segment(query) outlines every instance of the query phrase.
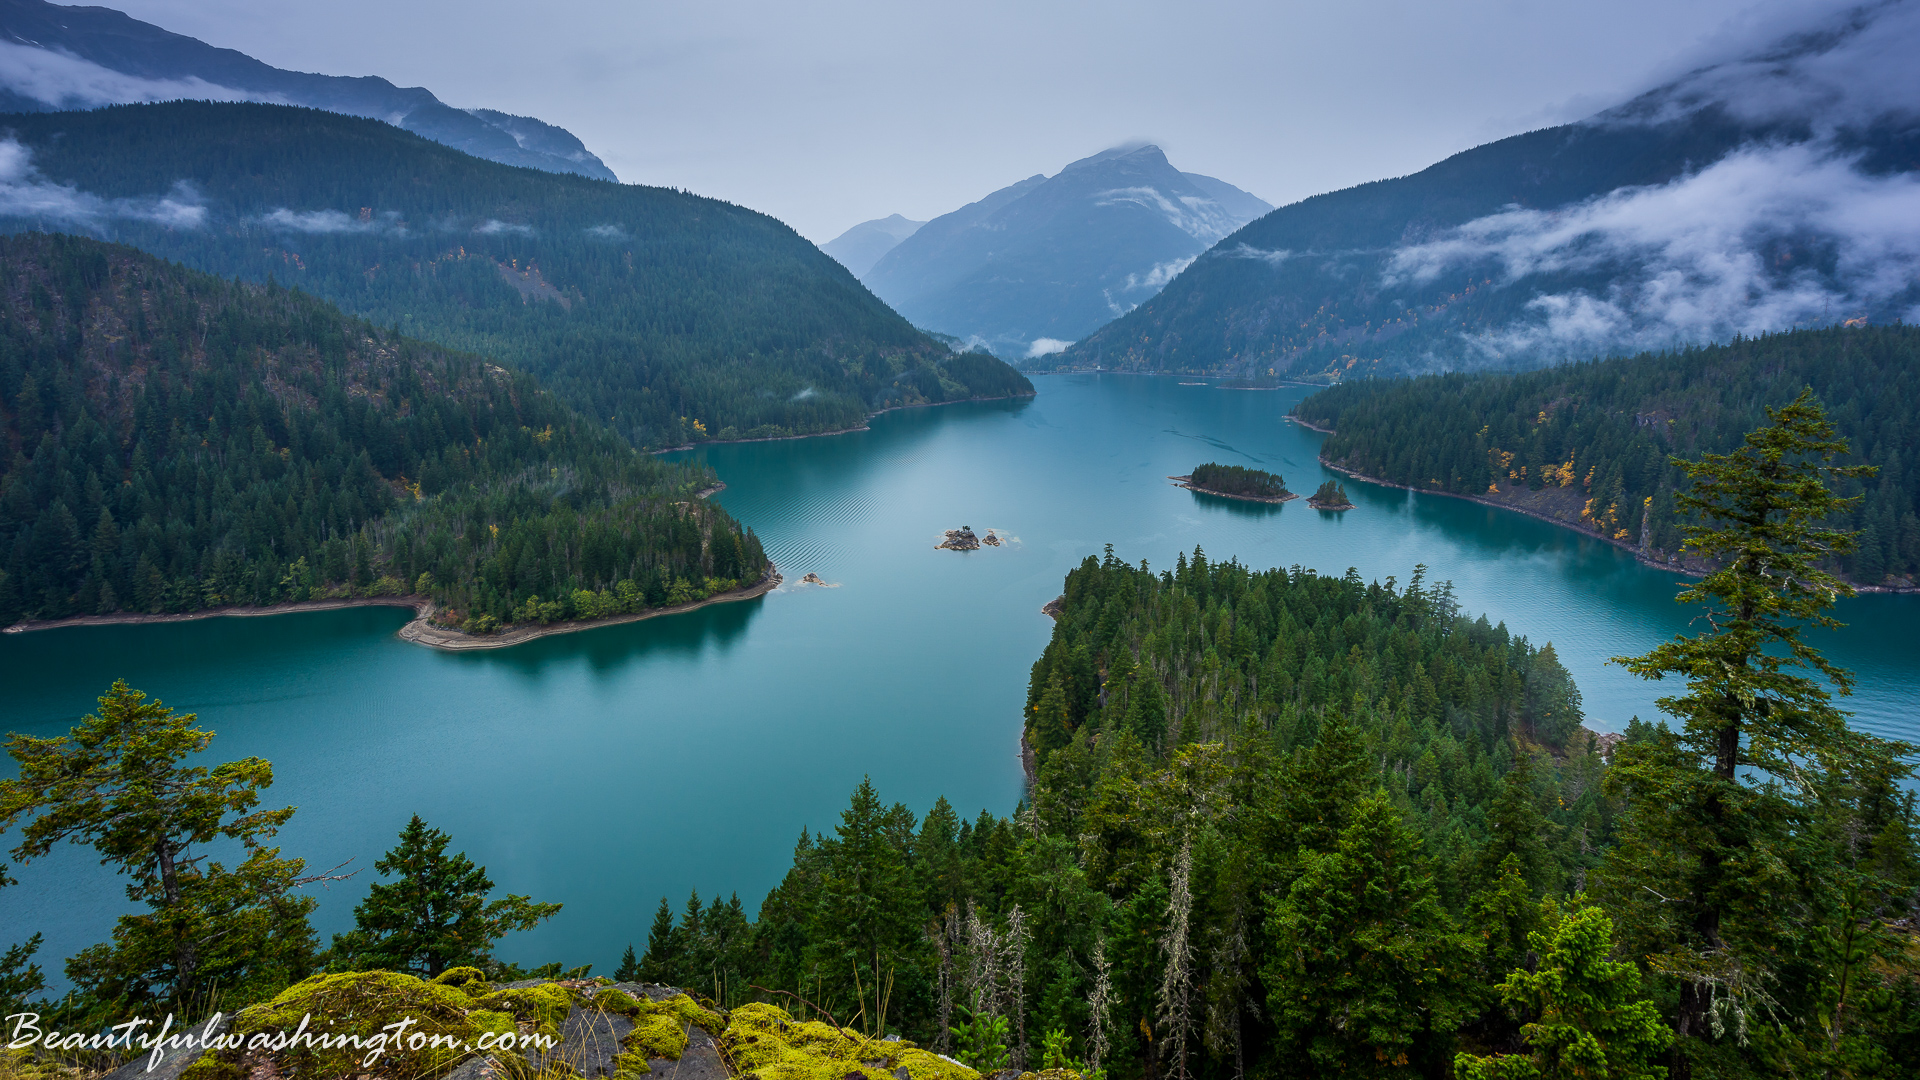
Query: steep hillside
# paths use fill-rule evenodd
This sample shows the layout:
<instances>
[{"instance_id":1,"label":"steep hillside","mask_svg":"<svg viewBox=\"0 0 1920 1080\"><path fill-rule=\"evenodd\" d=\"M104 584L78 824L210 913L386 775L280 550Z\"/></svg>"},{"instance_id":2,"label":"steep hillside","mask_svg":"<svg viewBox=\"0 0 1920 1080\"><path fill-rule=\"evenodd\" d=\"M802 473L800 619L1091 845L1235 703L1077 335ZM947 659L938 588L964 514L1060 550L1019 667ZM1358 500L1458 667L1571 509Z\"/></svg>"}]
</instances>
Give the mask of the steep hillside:
<instances>
[{"instance_id":1,"label":"steep hillside","mask_svg":"<svg viewBox=\"0 0 1920 1080\"><path fill-rule=\"evenodd\" d=\"M1920 3L1898 0L1862 8L1754 55L1708 67L1585 122L1520 135L1462 153L1417 174L1314 197L1269 214L1222 241L1159 294L1061 357L1069 366L1290 375L1311 378L1471 367L1513 368L1847 320L1887 322L1920 314L1920 231L1920 96L1907 59L1920 47Z\"/></svg>"},{"instance_id":2,"label":"steep hillside","mask_svg":"<svg viewBox=\"0 0 1920 1080\"><path fill-rule=\"evenodd\" d=\"M761 577L766 563L757 540L716 506L690 497L713 480L705 468L663 465L567 407L527 376L375 327L294 290L222 281L122 247L73 236L0 236L0 553L0 626L17 620L410 593L433 595L473 631L508 622L623 613L700 598Z\"/></svg>"},{"instance_id":3,"label":"steep hillside","mask_svg":"<svg viewBox=\"0 0 1920 1080\"><path fill-rule=\"evenodd\" d=\"M224 275L298 285L382 326L519 365L644 448L708 439L807 433L857 426L878 407L1032 392L1026 380L996 360L953 357L862 288L842 267L783 224L750 210L668 189L626 186L484 162L374 121L290 107L184 102L5 118L13 136L0 143L0 229L86 231Z\"/></svg>"},{"instance_id":4,"label":"steep hillside","mask_svg":"<svg viewBox=\"0 0 1920 1080\"><path fill-rule=\"evenodd\" d=\"M254 101L302 105L381 120L475 156L503 163L615 181L616 176L570 132L536 119L487 110L463 110L449 106L424 88L399 88L384 78L331 76L278 69L235 50L219 48L104 7L55 5L41 0L0 0L0 110L34 112L180 99Z\"/></svg>"},{"instance_id":5,"label":"steep hillside","mask_svg":"<svg viewBox=\"0 0 1920 1080\"><path fill-rule=\"evenodd\" d=\"M1920 440L1920 327L1891 326L1798 331L1677 352L1568 365L1531 373L1430 376L1411 380L1357 380L1316 393L1295 406L1296 416L1335 432L1322 446L1323 461L1389 482L1510 506L1622 543L1652 561L1676 562L1681 538L1673 494L1687 479L1667 458L1726 452L1765 421L1764 408L1783 406L1807 385L1822 399L1839 433L1851 441L1856 462L1879 466L1877 477L1846 492L1864 497L1844 525L1861 531L1859 549L1843 566L1858 585L1912 587L1920 568L1920 463L1910 451Z\"/></svg>"},{"instance_id":6,"label":"steep hillside","mask_svg":"<svg viewBox=\"0 0 1920 1080\"><path fill-rule=\"evenodd\" d=\"M1035 176L926 224L883 256L861 280L917 325L985 345L1002 356L1038 356L1053 352L1148 298L1217 239L1271 207L1250 194L1212 178L1177 172L1157 146L1122 146L1070 164L1054 177Z\"/></svg>"}]
</instances>

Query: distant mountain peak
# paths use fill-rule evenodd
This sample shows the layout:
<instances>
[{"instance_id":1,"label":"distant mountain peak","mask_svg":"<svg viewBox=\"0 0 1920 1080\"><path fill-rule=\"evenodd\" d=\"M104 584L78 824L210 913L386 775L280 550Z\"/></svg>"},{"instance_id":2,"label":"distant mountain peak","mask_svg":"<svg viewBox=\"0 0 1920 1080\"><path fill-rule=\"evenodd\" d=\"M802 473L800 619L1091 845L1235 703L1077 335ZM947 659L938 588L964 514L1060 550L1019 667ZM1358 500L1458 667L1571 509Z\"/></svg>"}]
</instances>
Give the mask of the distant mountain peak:
<instances>
[{"instance_id":1,"label":"distant mountain peak","mask_svg":"<svg viewBox=\"0 0 1920 1080\"><path fill-rule=\"evenodd\" d=\"M1220 180L1176 171L1157 144L1132 141L1074 161L1052 176L1037 174L933 220L891 249L860 277L872 290L917 324L1010 355L1055 350L1155 294L1213 243L1273 208L1258 198Z\"/></svg>"},{"instance_id":2,"label":"distant mountain peak","mask_svg":"<svg viewBox=\"0 0 1920 1080\"><path fill-rule=\"evenodd\" d=\"M833 240L821 246L822 250L845 266L857 277L864 275L881 257L924 225L924 221L914 221L896 213L884 218L871 220L857 224Z\"/></svg>"},{"instance_id":3,"label":"distant mountain peak","mask_svg":"<svg viewBox=\"0 0 1920 1080\"><path fill-rule=\"evenodd\" d=\"M297 72L275 68L233 49L219 48L104 7L65 7L38 0L0 0L0 111L41 112L187 99L293 104L380 120L478 157L507 164L618 181L614 173L568 131L535 119L485 109L463 110L450 107L424 88L403 88L376 76L350 77Z\"/></svg>"}]
</instances>

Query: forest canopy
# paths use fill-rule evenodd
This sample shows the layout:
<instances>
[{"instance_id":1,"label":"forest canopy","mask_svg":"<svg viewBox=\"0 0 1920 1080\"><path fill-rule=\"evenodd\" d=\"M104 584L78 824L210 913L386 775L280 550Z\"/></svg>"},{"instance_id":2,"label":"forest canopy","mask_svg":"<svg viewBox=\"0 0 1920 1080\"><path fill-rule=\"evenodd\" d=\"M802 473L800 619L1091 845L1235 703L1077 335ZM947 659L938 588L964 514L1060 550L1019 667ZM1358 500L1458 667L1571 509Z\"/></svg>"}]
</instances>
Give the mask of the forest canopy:
<instances>
[{"instance_id":1,"label":"forest canopy","mask_svg":"<svg viewBox=\"0 0 1920 1080\"><path fill-rule=\"evenodd\" d=\"M1288 496L1283 478L1277 474L1261 470L1210 462L1194 467L1188 479L1193 487L1213 492L1241 497L1271 499Z\"/></svg>"},{"instance_id":2,"label":"forest canopy","mask_svg":"<svg viewBox=\"0 0 1920 1080\"><path fill-rule=\"evenodd\" d=\"M30 234L0 238L0 507L0 622L126 611L166 612L333 597L409 594L431 595L473 630L510 622L625 613L695 599L762 578L767 561L753 533L695 494L715 482L705 467L666 464L639 452L520 373L378 328L292 289L231 282L162 262L132 249L76 237Z\"/></svg>"},{"instance_id":3,"label":"forest canopy","mask_svg":"<svg viewBox=\"0 0 1920 1080\"><path fill-rule=\"evenodd\" d=\"M1569 522L1632 545L1656 560L1678 556L1683 524L1674 500L1687 481L1670 456L1725 452L1764 420L1763 407L1788 401L1810 386L1841 436L1852 442L1852 462L1879 466L1874 478L1843 481L1839 494L1863 496L1836 524L1859 532L1858 548L1840 562L1845 574L1858 584L1908 583L1920 568L1920 456L1909 452L1920 439L1920 327L1897 325L1802 330L1671 352L1579 363L1522 374L1452 374L1397 380L1357 380L1316 392L1294 407L1296 416L1334 431L1322 445L1322 460L1392 483L1465 495L1486 495L1491 485L1506 490L1566 489Z\"/></svg>"}]
</instances>

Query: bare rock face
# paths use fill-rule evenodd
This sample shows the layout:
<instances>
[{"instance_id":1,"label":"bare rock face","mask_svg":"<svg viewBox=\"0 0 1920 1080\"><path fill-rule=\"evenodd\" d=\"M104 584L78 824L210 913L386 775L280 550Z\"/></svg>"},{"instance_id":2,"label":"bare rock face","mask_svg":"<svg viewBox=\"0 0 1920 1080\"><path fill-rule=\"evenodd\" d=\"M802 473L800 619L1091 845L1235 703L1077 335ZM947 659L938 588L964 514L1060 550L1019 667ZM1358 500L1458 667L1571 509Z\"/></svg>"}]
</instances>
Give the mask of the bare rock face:
<instances>
[{"instance_id":1,"label":"bare rock face","mask_svg":"<svg viewBox=\"0 0 1920 1080\"><path fill-rule=\"evenodd\" d=\"M141 1052L126 1064L106 1075L100 1080L177 1080L185 1069L203 1056L205 1039L222 1034L230 1027L230 1017L222 1016L212 1022L195 1025L184 1032L169 1033L169 1037L175 1034L186 1034L192 1037L192 1046L177 1045L166 1048L159 1063L151 1070L147 1069L151 1051Z\"/></svg>"},{"instance_id":2,"label":"bare rock face","mask_svg":"<svg viewBox=\"0 0 1920 1080\"><path fill-rule=\"evenodd\" d=\"M580 1076L590 1080L616 1073L614 1059L623 1052L623 1039L634 1030L634 1023L626 1017L582 1008L576 1004L570 1011L562 1027L560 1041L547 1051L528 1050L525 1057L536 1071L545 1071L549 1066L564 1065Z\"/></svg>"},{"instance_id":3,"label":"bare rock face","mask_svg":"<svg viewBox=\"0 0 1920 1080\"><path fill-rule=\"evenodd\" d=\"M981 546L980 538L973 532L970 526L963 526L959 529L953 529L945 531L945 540L935 548L957 551L976 550Z\"/></svg>"}]
</instances>

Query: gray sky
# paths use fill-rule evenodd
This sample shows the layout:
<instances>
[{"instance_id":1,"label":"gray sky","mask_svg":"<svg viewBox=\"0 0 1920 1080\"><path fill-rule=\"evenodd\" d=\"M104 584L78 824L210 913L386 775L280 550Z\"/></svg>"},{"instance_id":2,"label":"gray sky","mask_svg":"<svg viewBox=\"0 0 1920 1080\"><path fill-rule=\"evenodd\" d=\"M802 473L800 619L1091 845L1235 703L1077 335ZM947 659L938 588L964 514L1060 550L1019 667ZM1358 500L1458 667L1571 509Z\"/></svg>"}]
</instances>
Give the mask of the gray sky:
<instances>
[{"instance_id":1,"label":"gray sky","mask_svg":"<svg viewBox=\"0 0 1920 1080\"><path fill-rule=\"evenodd\" d=\"M327 0L96 0L140 18L286 68L346 75L381 75L401 85L423 85L451 104L533 115L573 130L625 180L685 188L771 213L820 243L859 221L896 212L924 220L1007 184L1130 139L1157 141L1179 169L1215 175L1278 205L1359 182L1403 174L1492 138L1587 115L1787 21L1835 6L1826 0L1610 0L1606 4L1555 0L1379 0L1157 3L988 0L942 5L856 0L825 5L763 0Z\"/></svg>"}]
</instances>

